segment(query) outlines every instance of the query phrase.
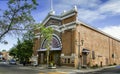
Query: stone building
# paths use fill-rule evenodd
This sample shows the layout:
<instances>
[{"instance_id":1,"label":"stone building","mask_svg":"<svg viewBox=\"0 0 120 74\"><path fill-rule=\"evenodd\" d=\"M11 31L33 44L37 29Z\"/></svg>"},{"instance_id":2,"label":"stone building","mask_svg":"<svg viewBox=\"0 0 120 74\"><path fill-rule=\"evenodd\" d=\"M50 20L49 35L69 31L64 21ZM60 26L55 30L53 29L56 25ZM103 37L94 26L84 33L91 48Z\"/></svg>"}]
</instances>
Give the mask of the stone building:
<instances>
[{"instance_id":1,"label":"stone building","mask_svg":"<svg viewBox=\"0 0 120 74\"><path fill-rule=\"evenodd\" d=\"M9 52L5 51L1 51L3 52L0 52L0 58L1 62L3 60L9 60L10 56L9 57Z\"/></svg>"},{"instance_id":2,"label":"stone building","mask_svg":"<svg viewBox=\"0 0 120 74\"><path fill-rule=\"evenodd\" d=\"M54 31L53 36L50 53L49 56L49 61L51 61L58 65L67 66L72 66L76 68L83 66L92 66L96 65L101 66L106 66L112 64L120 64L120 53L119 55L120 49L120 40L117 39L95 28L83 22L78 20L78 12L76 7L75 7L69 11L65 11L60 15L55 15L54 11L51 11L43 21L42 23L46 28L48 27L52 27ZM47 40L39 36L40 32L36 28L35 33L34 46L33 48L34 52L34 56L37 56L38 58L38 63L41 64L45 64L46 62L46 50L45 45L46 47Z\"/></svg>"}]
</instances>

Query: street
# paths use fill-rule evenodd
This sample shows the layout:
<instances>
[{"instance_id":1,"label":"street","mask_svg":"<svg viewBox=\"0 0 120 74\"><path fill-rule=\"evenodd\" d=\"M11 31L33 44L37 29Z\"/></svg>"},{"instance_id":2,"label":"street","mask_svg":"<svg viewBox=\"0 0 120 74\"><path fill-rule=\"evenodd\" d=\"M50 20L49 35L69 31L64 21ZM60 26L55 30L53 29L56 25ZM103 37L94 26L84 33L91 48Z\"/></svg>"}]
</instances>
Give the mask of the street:
<instances>
[{"instance_id":1,"label":"street","mask_svg":"<svg viewBox=\"0 0 120 74\"><path fill-rule=\"evenodd\" d=\"M67 74L63 72L57 72L56 70L52 69L47 69L43 68L45 69L42 68L30 66L14 65L11 65L7 63L1 63L0 61L0 74Z\"/></svg>"},{"instance_id":2,"label":"street","mask_svg":"<svg viewBox=\"0 0 120 74\"><path fill-rule=\"evenodd\" d=\"M120 74L120 66L112 67L113 68L108 68L98 71L89 72L89 73L84 72L80 72L80 70L77 71L74 69L75 70L71 69L64 69L60 68L54 69L47 69L45 68L43 69L39 67L25 66L25 67L21 65L11 65L4 63L0 63L0 74Z\"/></svg>"},{"instance_id":3,"label":"street","mask_svg":"<svg viewBox=\"0 0 120 74\"><path fill-rule=\"evenodd\" d=\"M40 73L36 70L33 70L29 68L23 67L24 66L13 65L5 64L1 63L0 66L0 74L36 74Z\"/></svg>"}]
</instances>

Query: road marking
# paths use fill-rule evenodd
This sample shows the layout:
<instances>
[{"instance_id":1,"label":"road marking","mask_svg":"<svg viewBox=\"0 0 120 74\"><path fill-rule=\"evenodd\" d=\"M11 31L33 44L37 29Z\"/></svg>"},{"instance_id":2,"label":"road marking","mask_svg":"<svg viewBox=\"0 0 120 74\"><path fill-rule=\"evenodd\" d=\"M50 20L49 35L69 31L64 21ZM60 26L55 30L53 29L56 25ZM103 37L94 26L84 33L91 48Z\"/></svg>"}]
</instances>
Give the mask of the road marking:
<instances>
[{"instance_id":1,"label":"road marking","mask_svg":"<svg viewBox=\"0 0 120 74\"><path fill-rule=\"evenodd\" d=\"M68 73L62 72L48 72L48 74L66 74Z\"/></svg>"},{"instance_id":2,"label":"road marking","mask_svg":"<svg viewBox=\"0 0 120 74\"><path fill-rule=\"evenodd\" d=\"M44 73L46 72L42 71L38 74L46 74Z\"/></svg>"},{"instance_id":3,"label":"road marking","mask_svg":"<svg viewBox=\"0 0 120 74\"><path fill-rule=\"evenodd\" d=\"M48 74L68 74L65 72L47 72L47 73ZM40 74L46 74L46 73L39 73Z\"/></svg>"}]
</instances>

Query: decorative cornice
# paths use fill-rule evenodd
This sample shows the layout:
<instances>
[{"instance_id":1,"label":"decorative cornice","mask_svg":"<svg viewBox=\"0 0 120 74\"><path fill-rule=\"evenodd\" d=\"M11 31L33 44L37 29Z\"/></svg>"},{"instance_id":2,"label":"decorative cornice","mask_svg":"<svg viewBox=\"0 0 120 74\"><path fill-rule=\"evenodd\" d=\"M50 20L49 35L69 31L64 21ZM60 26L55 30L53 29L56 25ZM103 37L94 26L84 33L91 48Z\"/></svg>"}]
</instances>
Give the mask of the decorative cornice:
<instances>
[{"instance_id":1,"label":"decorative cornice","mask_svg":"<svg viewBox=\"0 0 120 74\"><path fill-rule=\"evenodd\" d=\"M62 16L49 15L48 15L42 23L43 25L46 24L49 20L49 19L53 18L58 20L62 20L72 16L76 14L74 13L71 14Z\"/></svg>"},{"instance_id":2,"label":"decorative cornice","mask_svg":"<svg viewBox=\"0 0 120 74\"><path fill-rule=\"evenodd\" d=\"M44 19L42 23L43 25L46 24L49 19L52 18L59 20L62 20L72 16L76 14L77 12L77 7L75 5L74 8L69 11L65 11L60 15L55 15L55 11L53 11L53 10L49 12L45 19Z\"/></svg>"}]
</instances>

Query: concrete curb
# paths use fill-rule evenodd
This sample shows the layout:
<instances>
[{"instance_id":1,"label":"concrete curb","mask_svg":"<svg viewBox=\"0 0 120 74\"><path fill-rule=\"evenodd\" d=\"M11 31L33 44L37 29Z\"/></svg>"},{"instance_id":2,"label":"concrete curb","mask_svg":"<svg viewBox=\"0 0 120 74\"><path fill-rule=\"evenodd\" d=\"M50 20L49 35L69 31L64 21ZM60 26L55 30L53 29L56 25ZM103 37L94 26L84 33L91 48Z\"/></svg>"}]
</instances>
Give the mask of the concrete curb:
<instances>
[{"instance_id":1,"label":"concrete curb","mask_svg":"<svg viewBox=\"0 0 120 74\"><path fill-rule=\"evenodd\" d=\"M91 72L102 71L100 70L111 68L119 66L117 65L113 66L108 66L94 69L89 68L87 69L78 69L80 70L69 67L59 67L55 69L49 69L44 66L36 66L38 67L30 66L24 66L32 69L43 71L46 72L61 72L62 73L63 72L67 74L73 74L77 72L78 73L86 73Z\"/></svg>"},{"instance_id":2,"label":"concrete curb","mask_svg":"<svg viewBox=\"0 0 120 74\"><path fill-rule=\"evenodd\" d=\"M106 66L108 67L104 67L93 69L88 69L78 70L74 70L74 72L85 73L91 72L100 71L104 69L106 69L115 67L117 66Z\"/></svg>"}]
</instances>

